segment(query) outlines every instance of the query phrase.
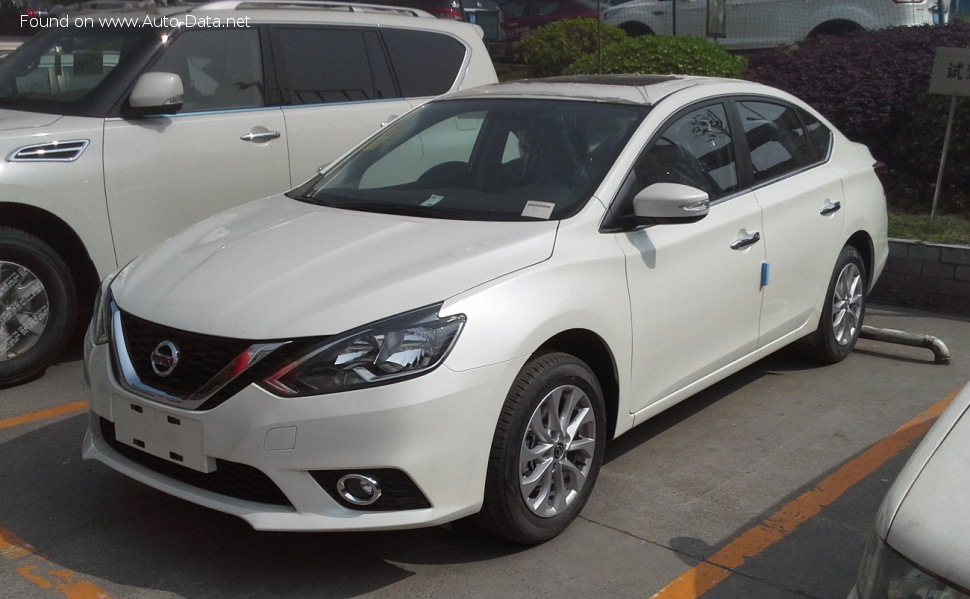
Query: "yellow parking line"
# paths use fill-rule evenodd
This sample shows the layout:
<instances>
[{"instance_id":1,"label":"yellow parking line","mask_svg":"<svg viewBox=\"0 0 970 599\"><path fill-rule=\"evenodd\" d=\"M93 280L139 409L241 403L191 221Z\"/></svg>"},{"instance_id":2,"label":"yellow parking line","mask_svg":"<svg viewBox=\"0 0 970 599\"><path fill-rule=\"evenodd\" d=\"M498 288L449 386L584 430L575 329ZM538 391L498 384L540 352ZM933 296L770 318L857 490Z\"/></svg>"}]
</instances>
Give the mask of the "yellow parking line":
<instances>
[{"instance_id":1,"label":"yellow parking line","mask_svg":"<svg viewBox=\"0 0 970 599\"><path fill-rule=\"evenodd\" d=\"M0 557L10 560L20 560L27 562L17 568L18 573L41 588L58 592L67 599L111 599L109 594L90 580L84 578L70 570L60 567L35 553L35 548L21 540L11 532L0 527Z\"/></svg>"},{"instance_id":2,"label":"yellow parking line","mask_svg":"<svg viewBox=\"0 0 970 599\"><path fill-rule=\"evenodd\" d=\"M0 419L0 429L8 428L31 422L55 417L86 409L88 406L87 402L82 401L64 405L31 413L5 419Z\"/></svg>"},{"instance_id":3,"label":"yellow parking line","mask_svg":"<svg viewBox=\"0 0 970 599\"><path fill-rule=\"evenodd\" d=\"M926 433L960 391L955 391L846 464L820 482L816 487L792 501L759 525L743 533L709 558L684 574L653 595L651 599L697 599L732 575L736 569L794 531L802 524L820 513L822 508L832 503L853 486L861 481Z\"/></svg>"}]
</instances>

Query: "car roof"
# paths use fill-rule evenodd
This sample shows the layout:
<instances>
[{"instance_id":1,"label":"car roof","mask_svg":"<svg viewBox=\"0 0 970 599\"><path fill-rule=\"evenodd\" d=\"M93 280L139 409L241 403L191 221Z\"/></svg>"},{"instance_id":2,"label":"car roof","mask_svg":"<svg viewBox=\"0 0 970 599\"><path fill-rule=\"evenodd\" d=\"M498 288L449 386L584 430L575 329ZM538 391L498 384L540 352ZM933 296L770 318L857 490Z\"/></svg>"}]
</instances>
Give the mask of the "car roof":
<instances>
[{"instance_id":1,"label":"car roof","mask_svg":"<svg viewBox=\"0 0 970 599\"><path fill-rule=\"evenodd\" d=\"M572 99L617 102L651 106L675 92L700 86L709 86L713 88L721 87L725 93L742 91L739 87L751 91L758 89L763 91L771 88L744 81L724 78L676 75L621 74L617 75L588 75L553 77L540 79L528 79L474 88L448 95L447 99L481 97L523 97Z\"/></svg>"}]
</instances>

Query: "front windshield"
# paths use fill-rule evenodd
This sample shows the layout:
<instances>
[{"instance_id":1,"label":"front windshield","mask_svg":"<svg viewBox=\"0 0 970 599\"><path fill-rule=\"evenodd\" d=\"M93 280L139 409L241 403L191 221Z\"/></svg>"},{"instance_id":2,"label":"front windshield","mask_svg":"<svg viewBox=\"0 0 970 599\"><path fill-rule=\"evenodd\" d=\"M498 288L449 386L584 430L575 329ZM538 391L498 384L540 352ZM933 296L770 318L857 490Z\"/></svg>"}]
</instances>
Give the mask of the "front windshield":
<instances>
[{"instance_id":1,"label":"front windshield","mask_svg":"<svg viewBox=\"0 0 970 599\"><path fill-rule=\"evenodd\" d=\"M387 127L379 135L323 174L288 195L301 200L346 209L440 218L507 221L567 218L583 207L646 112L646 107L585 101L488 98L432 102Z\"/></svg>"},{"instance_id":2,"label":"front windshield","mask_svg":"<svg viewBox=\"0 0 970 599\"><path fill-rule=\"evenodd\" d=\"M87 104L105 84L111 73L128 59L153 31L149 28L135 27L71 27L50 30L29 41L0 64L0 108L58 114L76 115L83 114Z\"/></svg>"}]
</instances>

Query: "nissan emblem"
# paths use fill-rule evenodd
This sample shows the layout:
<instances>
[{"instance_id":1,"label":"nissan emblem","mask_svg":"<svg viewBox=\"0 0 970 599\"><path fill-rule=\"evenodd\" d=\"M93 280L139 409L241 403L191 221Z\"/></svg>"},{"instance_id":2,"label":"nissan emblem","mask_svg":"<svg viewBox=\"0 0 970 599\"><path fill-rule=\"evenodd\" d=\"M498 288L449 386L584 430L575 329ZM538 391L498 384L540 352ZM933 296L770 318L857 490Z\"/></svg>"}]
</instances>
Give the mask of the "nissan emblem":
<instances>
[{"instance_id":1,"label":"nissan emblem","mask_svg":"<svg viewBox=\"0 0 970 599\"><path fill-rule=\"evenodd\" d=\"M153 351L150 358L151 365L153 370L158 376L165 377L169 376L173 371L177 365L179 360L179 351L176 345L170 341L165 340L158 344Z\"/></svg>"}]
</instances>

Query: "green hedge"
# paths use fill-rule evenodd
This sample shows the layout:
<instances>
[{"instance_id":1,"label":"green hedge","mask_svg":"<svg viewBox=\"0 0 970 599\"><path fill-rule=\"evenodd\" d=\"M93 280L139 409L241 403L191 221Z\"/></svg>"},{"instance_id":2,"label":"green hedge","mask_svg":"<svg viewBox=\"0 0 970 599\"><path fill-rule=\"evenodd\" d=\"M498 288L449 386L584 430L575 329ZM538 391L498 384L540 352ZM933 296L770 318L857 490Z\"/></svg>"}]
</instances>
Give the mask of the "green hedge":
<instances>
[{"instance_id":1,"label":"green hedge","mask_svg":"<svg viewBox=\"0 0 970 599\"><path fill-rule=\"evenodd\" d=\"M597 32L598 20L586 18L560 20L541 27L514 44L513 54L528 65L533 76L540 77L562 75L568 66L584 55L596 52L601 38L605 47L626 38L626 33L619 27L603 24L601 32Z\"/></svg>"},{"instance_id":2,"label":"green hedge","mask_svg":"<svg viewBox=\"0 0 970 599\"><path fill-rule=\"evenodd\" d=\"M564 70L568 74L591 74L599 72L613 74L631 73L650 74L678 74L729 77L737 78L743 76L748 63L744 57L730 54L720 45L699 37L647 35L620 39L604 46L602 54L602 71L599 70L599 57L594 53L583 55Z\"/></svg>"}]
</instances>

